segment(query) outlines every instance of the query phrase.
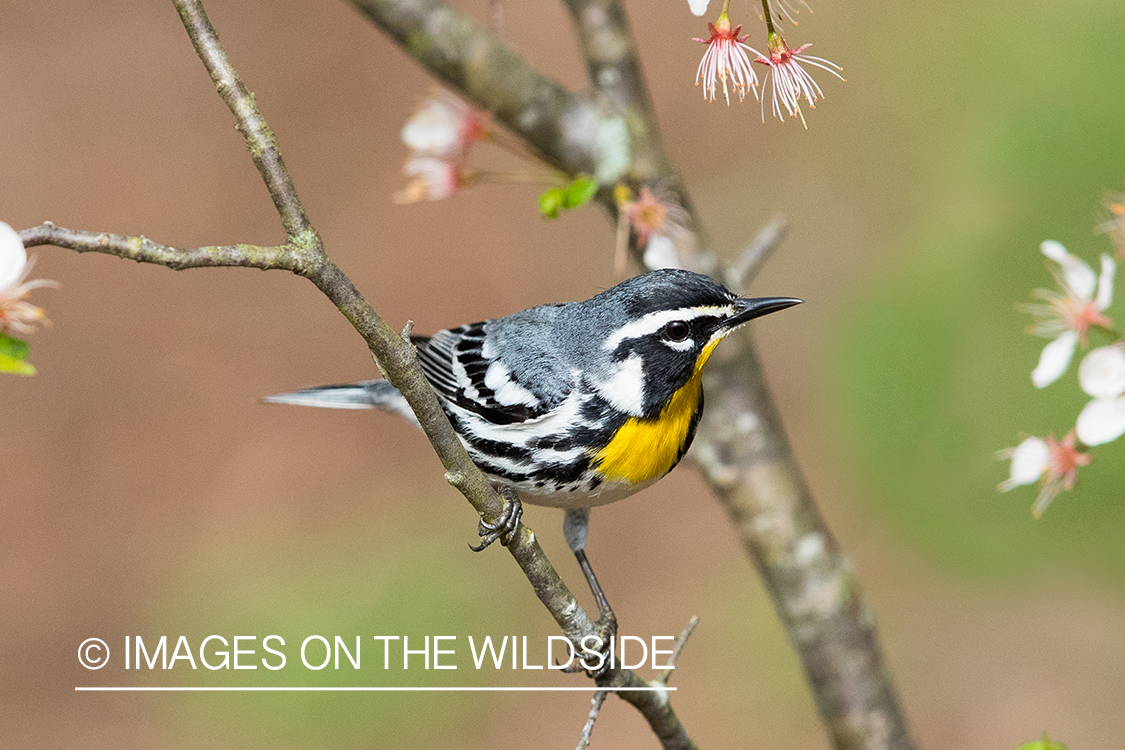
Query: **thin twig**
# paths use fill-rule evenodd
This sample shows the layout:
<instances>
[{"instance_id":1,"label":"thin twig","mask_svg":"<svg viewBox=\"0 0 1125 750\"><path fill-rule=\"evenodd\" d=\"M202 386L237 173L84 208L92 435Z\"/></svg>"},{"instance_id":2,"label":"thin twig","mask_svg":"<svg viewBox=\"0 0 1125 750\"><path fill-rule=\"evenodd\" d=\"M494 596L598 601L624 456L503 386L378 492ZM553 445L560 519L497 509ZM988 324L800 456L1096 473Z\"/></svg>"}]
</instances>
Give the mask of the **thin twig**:
<instances>
[{"instance_id":1,"label":"thin twig","mask_svg":"<svg viewBox=\"0 0 1125 750\"><path fill-rule=\"evenodd\" d=\"M788 227L786 217L779 213L774 215L766 225L762 227L741 254L736 262L726 269L724 279L728 288L737 293L741 293L748 287L783 240Z\"/></svg>"},{"instance_id":2,"label":"thin twig","mask_svg":"<svg viewBox=\"0 0 1125 750\"><path fill-rule=\"evenodd\" d=\"M110 233L100 233L68 229L45 221L42 225L18 232L25 246L52 245L81 252L100 252L140 262L163 265L176 270L191 268L228 266L257 268L263 270L276 269L298 273L303 261L302 253L289 245L267 247L245 244L188 248L177 248L157 243L143 236L128 236Z\"/></svg>"},{"instance_id":3,"label":"thin twig","mask_svg":"<svg viewBox=\"0 0 1125 750\"><path fill-rule=\"evenodd\" d=\"M502 513L503 501L473 463L452 428L417 361L413 348L374 311L344 272L328 257L304 210L269 127L223 51L199 0L173 0L192 42L233 115L273 199L290 242L273 248L244 244L180 249L136 236L66 229L48 222L19 232L26 245L52 244L82 252L99 252L176 269L222 266L236 266L286 270L310 279L338 308L365 339L382 373L406 398L446 469L447 480L463 493L483 519L492 522ZM594 624L559 577L528 526L522 523L507 548L566 636L575 642L596 634ZM641 710L667 749L694 748L668 704L667 695L650 691L629 691L622 695ZM601 687L640 687L648 685L630 670L611 669L598 680Z\"/></svg>"},{"instance_id":4,"label":"thin twig","mask_svg":"<svg viewBox=\"0 0 1125 750\"><path fill-rule=\"evenodd\" d=\"M871 611L850 568L818 510L786 437L749 335L739 335L719 349L708 366L708 409L698 431L693 453L741 535L746 550L759 569L803 665L826 728L838 750L914 747L879 646ZM598 172L590 166L604 162L608 155L588 138L563 139L559 124L583 121L591 134L617 116L628 132L628 177L650 184L675 176L663 148L652 105L643 86L635 44L620 0L565 0L578 32L591 83L609 110L571 108L583 100L566 94L513 55L496 56L499 41L475 30L473 24L436 0L351 0L422 64L485 108L495 111L514 134L524 137L548 162L568 171ZM818 611L808 593L828 584L840 596L828 610ZM698 236L701 226L683 188L673 184ZM714 253L698 253L692 265L712 273ZM533 116L521 121L520 112L558 117L552 126ZM603 190L602 201L615 216L616 206ZM588 164L576 171L570 165Z\"/></svg>"},{"instance_id":5,"label":"thin twig","mask_svg":"<svg viewBox=\"0 0 1125 750\"><path fill-rule=\"evenodd\" d=\"M255 97L247 89L229 61L209 20L199 0L172 0L198 56L203 62L220 96L235 117L238 131L243 135L252 158L270 193L290 242L315 243L319 244L281 155L273 133L257 108Z\"/></svg>"},{"instance_id":6,"label":"thin twig","mask_svg":"<svg viewBox=\"0 0 1125 750\"><path fill-rule=\"evenodd\" d=\"M590 745L592 732L602 706L608 696L608 692L603 690L598 690L593 695L591 701L591 707L585 724L581 733L580 737L576 750L584 750Z\"/></svg>"},{"instance_id":7,"label":"thin twig","mask_svg":"<svg viewBox=\"0 0 1125 750\"><path fill-rule=\"evenodd\" d=\"M674 643L672 653L669 660L667 668L658 675L657 679L664 684L667 685L672 677L676 663L687 641L699 623L699 618L693 614L684 628L679 635Z\"/></svg>"},{"instance_id":8,"label":"thin twig","mask_svg":"<svg viewBox=\"0 0 1125 750\"><path fill-rule=\"evenodd\" d=\"M742 537L745 550L758 567L801 661L824 723L837 750L907 750L914 747L878 643L873 616L856 577L820 513L793 454L749 335L742 333L721 348L708 367L706 388L709 406L701 422L692 451ZM674 177L656 125L655 112L640 75L632 33L625 19L622 0L564 0L574 18L592 84L618 106L627 109L632 149L648 165L659 165L655 179ZM700 225L683 188L677 190L698 234ZM705 272L715 254L701 252L694 263ZM763 261L758 257L747 264L743 279ZM833 592L827 607L823 596L810 596L810 592Z\"/></svg>"}]
</instances>

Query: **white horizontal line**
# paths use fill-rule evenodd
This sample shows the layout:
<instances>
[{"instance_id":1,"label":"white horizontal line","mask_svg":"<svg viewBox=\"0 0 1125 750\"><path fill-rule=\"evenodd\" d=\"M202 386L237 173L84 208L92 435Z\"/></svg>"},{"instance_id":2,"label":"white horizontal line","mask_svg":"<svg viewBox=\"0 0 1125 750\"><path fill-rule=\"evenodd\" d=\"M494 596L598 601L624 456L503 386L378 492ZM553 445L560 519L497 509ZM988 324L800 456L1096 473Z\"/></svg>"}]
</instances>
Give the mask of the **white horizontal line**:
<instances>
[{"instance_id":1,"label":"white horizontal line","mask_svg":"<svg viewBox=\"0 0 1125 750\"><path fill-rule=\"evenodd\" d=\"M272 686L228 687L154 686L76 686L74 691L103 692L461 692L478 691L501 692L569 692L594 692L600 690L608 692L641 691L676 691L677 687L612 687L600 688L595 686L585 687L543 687L467 686L463 687L451 686L406 686L402 687L380 686Z\"/></svg>"}]
</instances>

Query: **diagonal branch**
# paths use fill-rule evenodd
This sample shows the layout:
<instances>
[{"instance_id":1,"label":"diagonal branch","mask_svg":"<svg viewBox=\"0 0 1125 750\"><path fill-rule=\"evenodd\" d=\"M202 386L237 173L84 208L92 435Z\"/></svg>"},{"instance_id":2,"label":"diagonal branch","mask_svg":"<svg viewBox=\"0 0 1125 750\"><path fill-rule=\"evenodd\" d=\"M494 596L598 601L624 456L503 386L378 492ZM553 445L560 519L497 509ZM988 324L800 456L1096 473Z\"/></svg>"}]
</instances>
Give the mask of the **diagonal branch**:
<instances>
[{"instance_id":1,"label":"diagonal branch","mask_svg":"<svg viewBox=\"0 0 1125 750\"><path fill-rule=\"evenodd\" d=\"M880 650L873 616L851 567L820 513L790 447L750 337L743 334L727 345L708 367L706 388L710 405L696 435L695 457L742 538L743 545L765 581L793 645L799 655L823 719L838 750L866 748L906 749L913 746ZM621 0L566 0L582 39L591 82L633 115L627 119L654 164L667 163ZM742 283L749 269L740 263L726 273ZM755 267L762 261L758 256L747 261ZM765 249L776 245L767 234ZM657 177L672 177L671 168Z\"/></svg>"},{"instance_id":2,"label":"diagonal branch","mask_svg":"<svg viewBox=\"0 0 1125 750\"><path fill-rule=\"evenodd\" d=\"M748 336L741 336L724 345L709 364L706 386L710 407L701 422L693 453L711 487L723 505L767 587L792 644L800 658L821 715L837 750L906 750L914 747L879 645L874 615L856 574L818 510L803 475L799 471L773 401L765 387L761 364Z\"/></svg>"},{"instance_id":3,"label":"diagonal branch","mask_svg":"<svg viewBox=\"0 0 1125 750\"><path fill-rule=\"evenodd\" d=\"M743 544L763 577L794 646L800 656L821 714L837 748L913 748L878 642L873 617L854 574L818 510L789 445L750 338L744 334L721 348L708 368L708 409L696 438L695 457L742 537ZM545 137L539 120L518 118L519 111L533 111L546 94L563 107L554 113L565 121L571 104L585 101L574 95L568 100L557 87L510 53L494 58L501 44L437 0L350 0L424 66L489 110L542 154L545 160L562 168L607 156L584 139ZM615 116L626 125L631 161L620 174L650 182L665 181L678 192L695 228L700 226L666 156L640 69L635 43L620 0L565 0L578 32L592 85L607 104L606 112L588 123L592 131ZM488 58L497 61L493 69L485 70ZM696 265L711 266L711 256Z\"/></svg>"},{"instance_id":4,"label":"diagonal branch","mask_svg":"<svg viewBox=\"0 0 1125 750\"><path fill-rule=\"evenodd\" d=\"M778 213L774 215L766 225L761 228L742 252L737 260L725 268L724 280L728 288L741 295L744 289L749 286L781 243L787 231L787 220L783 214Z\"/></svg>"},{"instance_id":5,"label":"diagonal branch","mask_svg":"<svg viewBox=\"0 0 1125 750\"><path fill-rule=\"evenodd\" d=\"M590 82L595 88L625 120L629 133L631 159L630 172L637 181L649 183L672 177L672 164L664 152L657 119L652 116L652 105L638 57L638 51L623 6L614 0L564 0L576 29Z\"/></svg>"},{"instance_id":6,"label":"diagonal branch","mask_svg":"<svg viewBox=\"0 0 1125 750\"><path fill-rule=\"evenodd\" d=\"M47 222L19 233L25 246L51 244L81 252L99 252L176 269L227 266L285 270L309 279L326 295L364 338L381 372L406 398L446 470L446 479L461 491L485 521L495 522L503 510L503 501L466 453L421 369L412 346L382 319L328 255L304 210L270 128L224 52L199 0L173 0L193 44L232 113L276 206L289 241L284 246L266 247L245 244L178 249L143 237L68 229ZM531 529L522 523L507 548L568 639L576 643L597 634L596 628L548 560ZM680 750L694 747L672 709L662 684L646 682L630 670L612 668L598 680L599 687L626 688L620 695L640 710L666 748Z\"/></svg>"},{"instance_id":7,"label":"diagonal branch","mask_svg":"<svg viewBox=\"0 0 1125 750\"><path fill-rule=\"evenodd\" d=\"M601 107L590 98L569 92L556 82L538 72L505 47L501 40L478 27L473 21L437 0L351 0L352 4L425 67L492 114L500 122L523 139L544 161L570 174L595 173L606 157L607 144L599 129L607 118Z\"/></svg>"},{"instance_id":8,"label":"diagonal branch","mask_svg":"<svg viewBox=\"0 0 1125 750\"><path fill-rule=\"evenodd\" d=\"M791 641L802 662L820 712L837 750L914 747L879 646L873 615L854 572L820 513L790 447L750 337L744 334L726 346L708 367L706 388L710 405L699 427L694 454L712 488L738 530L744 546L765 581ZM591 82L630 113L631 135L642 142L653 164L667 164L650 99L647 94L621 0L566 0L582 40ZM741 285L748 270L741 261L723 275L735 277ZM765 251L777 244L766 231ZM755 267L761 263L760 254L746 262ZM671 167L657 177L672 177ZM690 201L684 200L684 207L691 213Z\"/></svg>"},{"instance_id":9,"label":"diagonal branch","mask_svg":"<svg viewBox=\"0 0 1125 750\"><path fill-rule=\"evenodd\" d=\"M229 266L285 270L310 279L338 308L365 339L382 373L407 399L447 472L446 479L463 493L484 520L495 521L502 509L502 500L473 463L451 427L417 361L413 348L374 311L346 276L322 250L299 249L292 246L264 247L245 245L175 248L141 237L69 229L47 222L18 232L26 247L49 244L82 252L99 252L176 269ZM562 631L575 644L599 632L543 552L533 531L523 522L507 548ZM695 747L671 707L662 683L645 681L629 669L613 668L597 681L598 686L620 689L619 695L642 713L667 750L687 750Z\"/></svg>"},{"instance_id":10,"label":"diagonal branch","mask_svg":"<svg viewBox=\"0 0 1125 750\"><path fill-rule=\"evenodd\" d=\"M273 133L257 108L255 97L246 88L236 71L230 63L200 2L173 1L197 54L203 62L220 96L234 115L238 131L243 135L254 162L267 186L282 221L287 237L292 241L308 233L312 233L311 239L319 244L281 155Z\"/></svg>"}]
</instances>

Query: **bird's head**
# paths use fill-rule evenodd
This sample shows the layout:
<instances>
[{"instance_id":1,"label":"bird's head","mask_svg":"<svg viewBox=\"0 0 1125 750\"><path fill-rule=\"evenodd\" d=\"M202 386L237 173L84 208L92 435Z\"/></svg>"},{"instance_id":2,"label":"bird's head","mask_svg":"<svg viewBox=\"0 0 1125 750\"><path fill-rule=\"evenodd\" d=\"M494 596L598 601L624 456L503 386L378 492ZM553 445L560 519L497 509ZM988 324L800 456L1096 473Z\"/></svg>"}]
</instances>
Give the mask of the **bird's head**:
<instances>
[{"instance_id":1,"label":"bird's head","mask_svg":"<svg viewBox=\"0 0 1125 750\"><path fill-rule=\"evenodd\" d=\"M591 378L593 386L616 407L634 416L650 418L658 416L676 392L698 374L719 341L750 320L801 303L799 299L786 297L740 298L706 275L678 269L665 269L634 277L582 303L588 351L597 366Z\"/></svg>"}]
</instances>

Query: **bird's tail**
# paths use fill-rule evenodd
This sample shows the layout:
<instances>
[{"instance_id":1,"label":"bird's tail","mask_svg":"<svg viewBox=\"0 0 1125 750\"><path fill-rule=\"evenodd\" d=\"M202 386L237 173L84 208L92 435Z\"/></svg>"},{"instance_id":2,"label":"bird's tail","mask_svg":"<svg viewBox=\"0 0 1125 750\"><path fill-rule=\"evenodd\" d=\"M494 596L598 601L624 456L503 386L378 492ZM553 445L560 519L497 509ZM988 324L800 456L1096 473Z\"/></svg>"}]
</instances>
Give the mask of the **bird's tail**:
<instances>
[{"instance_id":1,"label":"bird's tail","mask_svg":"<svg viewBox=\"0 0 1125 750\"><path fill-rule=\"evenodd\" d=\"M355 383L314 387L263 397L262 402L326 408L347 409L368 409L375 408L399 414L416 424L417 420L405 399L397 389L386 380L371 380Z\"/></svg>"}]
</instances>

